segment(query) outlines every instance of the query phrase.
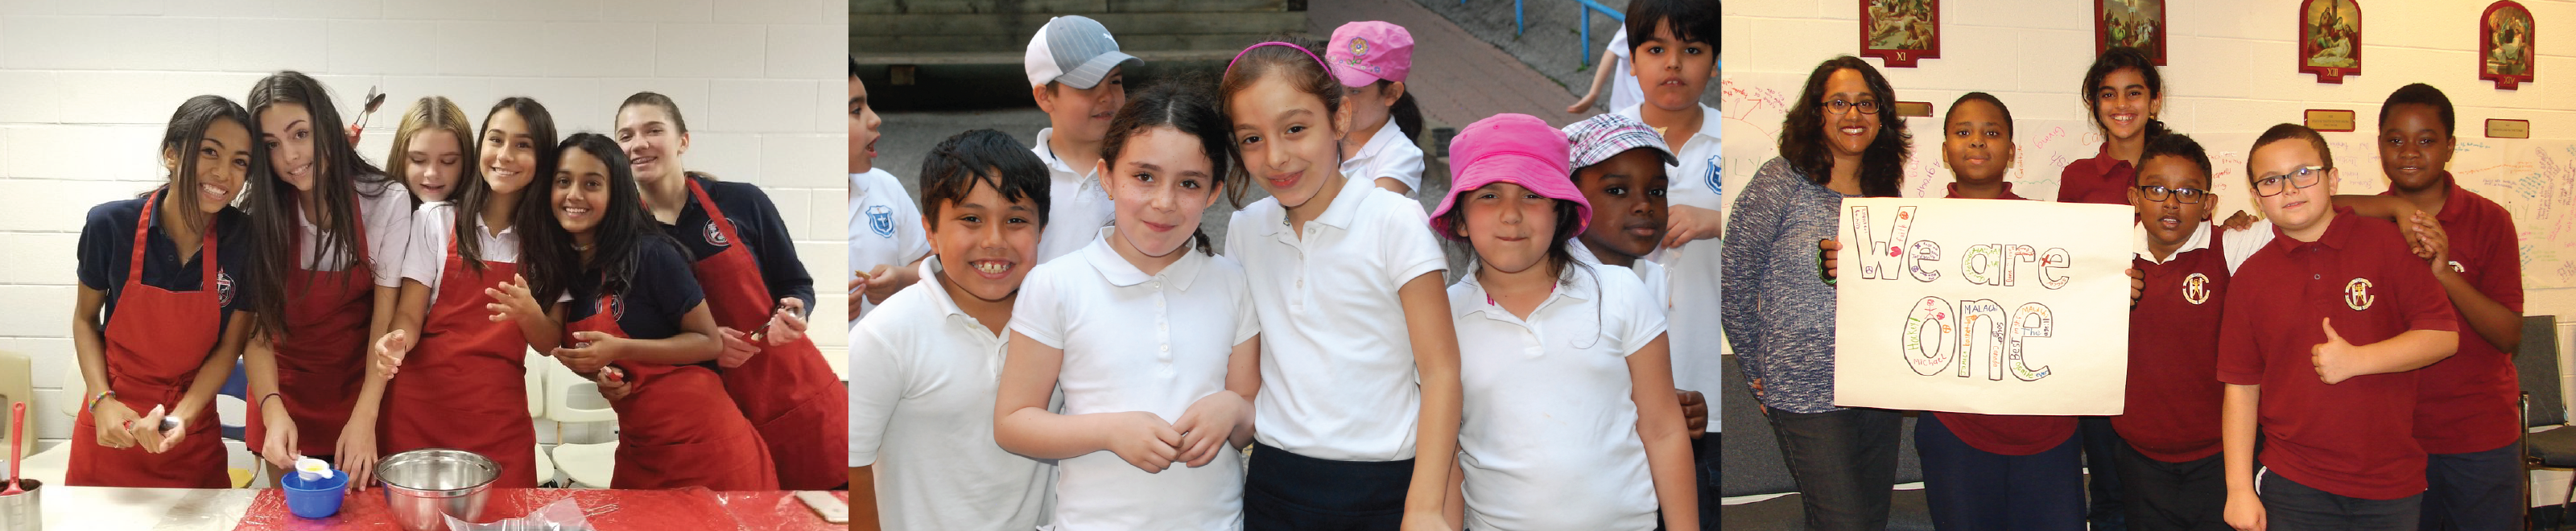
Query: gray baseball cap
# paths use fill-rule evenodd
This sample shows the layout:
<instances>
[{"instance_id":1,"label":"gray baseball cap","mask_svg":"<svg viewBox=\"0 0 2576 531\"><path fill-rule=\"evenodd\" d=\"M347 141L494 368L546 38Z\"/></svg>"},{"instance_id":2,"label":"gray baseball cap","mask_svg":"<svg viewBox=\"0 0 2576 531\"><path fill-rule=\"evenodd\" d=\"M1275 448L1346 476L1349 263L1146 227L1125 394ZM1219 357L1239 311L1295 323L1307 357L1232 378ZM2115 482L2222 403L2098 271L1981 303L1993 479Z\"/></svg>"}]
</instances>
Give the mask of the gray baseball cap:
<instances>
[{"instance_id":1,"label":"gray baseball cap","mask_svg":"<svg viewBox=\"0 0 2576 531\"><path fill-rule=\"evenodd\" d=\"M1093 19L1077 15L1054 17L1038 31L1029 44L1024 59L1024 67L1033 88L1055 81L1077 89L1093 89L1112 69L1131 63L1141 64L1141 60L1120 51L1117 43L1106 28Z\"/></svg>"}]
</instances>

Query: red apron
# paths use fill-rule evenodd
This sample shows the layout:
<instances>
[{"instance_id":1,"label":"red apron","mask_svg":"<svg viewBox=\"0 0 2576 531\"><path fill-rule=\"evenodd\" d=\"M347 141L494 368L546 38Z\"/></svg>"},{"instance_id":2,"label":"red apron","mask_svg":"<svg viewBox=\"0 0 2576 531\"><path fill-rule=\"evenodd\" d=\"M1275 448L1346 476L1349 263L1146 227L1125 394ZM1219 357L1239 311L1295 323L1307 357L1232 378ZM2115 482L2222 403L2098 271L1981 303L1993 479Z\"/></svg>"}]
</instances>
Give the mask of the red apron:
<instances>
[{"instance_id":1,"label":"red apron","mask_svg":"<svg viewBox=\"0 0 2576 531\"><path fill-rule=\"evenodd\" d=\"M385 455L421 448L465 449L491 459L502 467L495 487L535 487L535 427L527 409L524 377L527 342L515 322L491 322L484 290L513 278L515 263L486 261L480 275L468 268L456 250L455 238L478 237L470 233L452 234L437 292L414 348L408 353L396 376L388 381L379 420L379 453Z\"/></svg>"},{"instance_id":2,"label":"red apron","mask_svg":"<svg viewBox=\"0 0 2576 531\"><path fill-rule=\"evenodd\" d=\"M782 489L791 490L824 490L846 484L847 415L847 390L808 337L784 345L766 346L745 364L722 371L723 385L768 445ZM747 333L761 330L776 307L748 244L697 181L691 180L688 188L725 240L735 244L695 263L694 272L717 324Z\"/></svg>"},{"instance_id":3,"label":"red apron","mask_svg":"<svg viewBox=\"0 0 2576 531\"><path fill-rule=\"evenodd\" d=\"M136 230L129 270L114 310L103 333L105 367L114 399L141 415L157 405L176 406L222 336L222 299L218 282L220 256L211 219L199 257L203 276L197 292L173 292L142 283L149 229L161 191L147 198ZM209 406L187 416L191 425L178 447L156 455L137 446L117 450L97 445L93 414L86 408L77 414L65 484L77 486L184 488L229 488L230 484L217 418Z\"/></svg>"},{"instance_id":4,"label":"red apron","mask_svg":"<svg viewBox=\"0 0 2576 531\"><path fill-rule=\"evenodd\" d=\"M610 405L618 413L619 439L611 487L617 489L668 489L702 487L718 491L777 490L778 486L769 453L756 432L725 393L722 379L704 366L618 362L633 392ZM630 337L616 321L615 295L602 295L597 313L566 326L563 344L576 345L571 335L581 331L595 331L622 338Z\"/></svg>"},{"instance_id":5,"label":"red apron","mask_svg":"<svg viewBox=\"0 0 2576 531\"><path fill-rule=\"evenodd\" d=\"M374 309L374 287L363 218L354 207L350 213L355 240L356 259L346 271L335 272L292 269L285 281L292 294L283 310L291 333L273 341L279 398L298 427L297 453L308 456L326 456L335 453L337 440L351 413L365 375L369 348L369 327ZM255 406L247 416L245 443L254 454L262 450L266 428L264 416ZM295 259L300 260L308 250L298 235Z\"/></svg>"}]
</instances>

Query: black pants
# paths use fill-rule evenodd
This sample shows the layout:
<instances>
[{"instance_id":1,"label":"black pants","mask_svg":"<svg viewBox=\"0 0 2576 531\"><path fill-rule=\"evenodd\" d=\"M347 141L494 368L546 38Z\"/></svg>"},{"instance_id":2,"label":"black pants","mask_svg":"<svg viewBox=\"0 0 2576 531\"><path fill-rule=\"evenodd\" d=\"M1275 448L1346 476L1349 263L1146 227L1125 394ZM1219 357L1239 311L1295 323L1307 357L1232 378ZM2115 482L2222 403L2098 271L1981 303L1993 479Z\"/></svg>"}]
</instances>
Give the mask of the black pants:
<instances>
[{"instance_id":1,"label":"black pants","mask_svg":"<svg viewBox=\"0 0 2576 531\"><path fill-rule=\"evenodd\" d=\"M2087 491L2090 497L2087 518L2093 531L2125 531L2125 513L2123 509L2123 483L2118 470L2116 455L2127 446L2106 416L2086 416L2079 418L2078 438L2082 439L2085 464L2088 474Z\"/></svg>"},{"instance_id":2,"label":"black pants","mask_svg":"<svg viewBox=\"0 0 2576 531\"><path fill-rule=\"evenodd\" d=\"M1251 457L1243 494L1245 530L1255 531L1327 530L1331 531L1392 530L1400 529L1414 461L1359 462L1327 460L1298 455L1278 448L1256 443Z\"/></svg>"},{"instance_id":3,"label":"black pants","mask_svg":"<svg viewBox=\"0 0 2576 531\"><path fill-rule=\"evenodd\" d=\"M1806 529L1813 531L1878 531L1886 528L1901 439L1902 413L1888 410L1855 408L1821 413L1794 413L1769 408L1766 417L1773 427L1788 470L1802 495Z\"/></svg>"},{"instance_id":4,"label":"black pants","mask_svg":"<svg viewBox=\"0 0 2576 531\"><path fill-rule=\"evenodd\" d=\"M2223 518L2226 493L2223 453L2183 463L2164 462L2148 457L2124 443L2116 454L2117 472L2123 481L2126 523L2133 531L2230 531Z\"/></svg>"},{"instance_id":5,"label":"black pants","mask_svg":"<svg viewBox=\"0 0 2576 531\"><path fill-rule=\"evenodd\" d=\"M2392 500L2372 500L2338 495L2313 488L2288 479L2266 469L2257 476L2257 490L2265 510L2269 529L2275 531L2402 531L2414 529L2420 522L2420 507L2424 496L2420 493Z\"/></svg>"},{"instance_id":6,"label":"black pants","mask_svg":"<svg viewBox=\"0 0 2576 531\"><path fill-rule=\"evenodd\" d=\"M2429 489L2424 493L2419 529L2426 531L2508 531L2521 529L2525 502L2522 489L2525 473L2522 467L2519 444L2508 444L2497 449L2469 453L2428 455L2426 471Z\"/></svg>"},{"instance_id":7,"label":"black pants","mask_svg":"<svg viewBox=\"0 0 2576 531\"><path fill-rule=\"evenodd\" d=\"M2005 455L1978 450L1959 438L1934 415L1918 415L1914 441L1922 462L1926 498L1935 529L1947 531L2085 531L2083 481L2078 443L2072 436L2053 448L2031 455Z\"/></svg>"},{"instance_id":8,"label":"black pants","mask_svg":"<svg viewBox=\"0 0 2576 531\"><path fill-rule=\"evenodd\" d=\"M1700 527L1701 531L1718 531L1720 527L1719 511L1722 507L1720 489L1722 453L1720 445L1721 437L1719 432L1709 431L1701 439L1693 440L1694 462L1698 483L1697 487Z\"/></svg>"}]
</instances>

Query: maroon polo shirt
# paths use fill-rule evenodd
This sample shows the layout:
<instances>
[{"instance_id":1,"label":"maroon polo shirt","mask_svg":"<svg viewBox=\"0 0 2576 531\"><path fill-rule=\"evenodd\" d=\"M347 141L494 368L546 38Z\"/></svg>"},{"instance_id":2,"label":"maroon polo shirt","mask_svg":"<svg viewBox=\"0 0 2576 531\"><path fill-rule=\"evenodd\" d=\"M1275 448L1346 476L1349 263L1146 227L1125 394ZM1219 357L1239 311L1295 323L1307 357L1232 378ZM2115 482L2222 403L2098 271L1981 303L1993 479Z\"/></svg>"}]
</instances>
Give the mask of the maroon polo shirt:
<instances>
[{"instance_id":1,"label":"maroon polo shirt","mask_svg":"<svg viewBox=\"0 0 2576 531\"><path fill-rule=\"evenodd\" d=\"M2411 253L2391 222L2355 215L2349 208L2339 208L2317 242L2300 242L2276 230L2275 239L2241 264L2227 297L2219 338L2218 379L2228 384L2261 386L2258 420L2267 444L2258 457L2262 465L2290 480L2337 495L2374 500L2397 499L2425 491L2425 452L2412 434L2420 371L2358 376L2330 386L2322 382L2313 367L2312 348L2326 340L2319 321L2330 318L2338 335L2353 345L2372 345L2411 330L2457 331L2457 315L2425 264Z\"/></svg>"},{"instance_id":2,"label":"maroon polo shirt","mask_svg":"<svg viewBox=\"0 0 2576 531\"><path fill-rule=\"evenodd\" d=\"M2202 459L2220 452L2223 384L2216 379L2218 331L2231 277L2225 259L2222 229L2204 226L2211 236L2206 248L2177 252L2160 265L2143 257L2133 258L2133 267L2144 273L2144 290L2130 317L2128 371L2124 414L2110 417L2114 428L2138 453L2159 461L2180 463Z\"/></svg>"},{"instance_id":3,"label":"maroon polo shirt","mask_svg":"<svg viewBox=\"0 0 2576 531\"><path fill-rule=\"evenodd\" d=\"M1942 412L1932 412L1942 424L1961 440L1977 450L2002 455L2032 455L2051 449L2065 442L2076 430L2077 422L2074 416L1996 415ZM2001 199L2023 200L2011 192L2009 183L2005 183ZM1959 198L1954 182L1947 198Z\"/></svg>"},{"instance_id":4,"label":"maroon polo shirt","mask_svg":"<svg viewBox=\"0 0 2576 531\"><path fill-rule=\"evenodd\" d=\"M2107 154L2107 142L2097 153L2096 157L2078 160L2069 164L2062 172L2057 201L2063 203L2128 204L2126 192L2133 184L2137 171L2133 164L2113 158Z\"/></svg>"},{"instance_id":5,"label":"maroon polo shirt","mask_svg":"<svg viewBox=\"0 0 2576 531\"><path fill-rule=\"evenodd\" d=\"M2522 429L2518 411L2519 385L2516 370L2509 356L2462 323L2458 353L2421 371L2415 422L2416 435L2427 454L2455 454L2493 450L2516 442ZM2517 231L2508 211L2495 202L2459 187L2446 171L2441 179L2449 194L2437 217L2449 237L2449 265L2480 292L2515 312L2522 311L2523 295Z\"/></svg>"},{"instance_id":6,"label":"maroon polo shirt","mask_svg":"<svg viewBox=\"0 0 2576 531\"><path fill-rule=\"evenodd\" d=\"M2000 196L1994 199L2019 200L2026 200L2026 198L2016 195L2012 190L2012 183L2008 182L2000 183L2001 189ZM1958 184L1954 182L1946 185L1947 194L1944 198L1966 198L1958 194ZM2125 195L2123 203L2125 205Z\"/></svg>"}]
</instances>

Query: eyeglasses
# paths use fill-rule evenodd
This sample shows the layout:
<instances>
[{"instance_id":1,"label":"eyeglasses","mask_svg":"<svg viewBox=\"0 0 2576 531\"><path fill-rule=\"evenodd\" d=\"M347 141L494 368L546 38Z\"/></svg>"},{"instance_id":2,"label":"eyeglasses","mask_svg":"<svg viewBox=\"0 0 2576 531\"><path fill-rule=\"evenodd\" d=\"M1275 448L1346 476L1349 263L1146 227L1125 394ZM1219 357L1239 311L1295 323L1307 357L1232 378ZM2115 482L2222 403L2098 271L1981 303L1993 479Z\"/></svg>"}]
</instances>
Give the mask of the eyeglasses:
<instances>
[{"instance_id":1,"label":"eyeglasses","mask_svg":"<svg viewBox=\"0 0 2576 531\"><path fill-rule=\"evenodd\" d=\"M2253 183L2253 189L2259 196L2266 197L2275 196L2290 190L2292 186L2302 189L2312 187L2319 183L2327 168L2320 166L2303 166L2288 174L2276 175L2260 178Z\"/></svg>"},{"instance_id":2,"label":"eyeglasses","mask_svg":"<svg viewBox=\"0 0 2576 531\"><path fill-rule=\"evenodd\" d=\"M2177 198L2180 204L2198 204L2209 193L2205 190L2189 188L2171 188L2155 185L2136 186L2147 201L2165 201L2169 197Z\"/></svg>"},{"instance_id":3,"label":"eyeglasses","mask_svg":"<svg viewBox=\"0 0 2576 531\"><path fill-rule=\"evenodd\" d=\"M1867 115L1874 115L1878 113L1880 108L1876 101L1866 101L1854 103L1838 100L1833 100L1819 105L1830 113L1839 115L1847 114L1853 110L1857 110L1861 113Z\"/></svg>"}]
</instances>

